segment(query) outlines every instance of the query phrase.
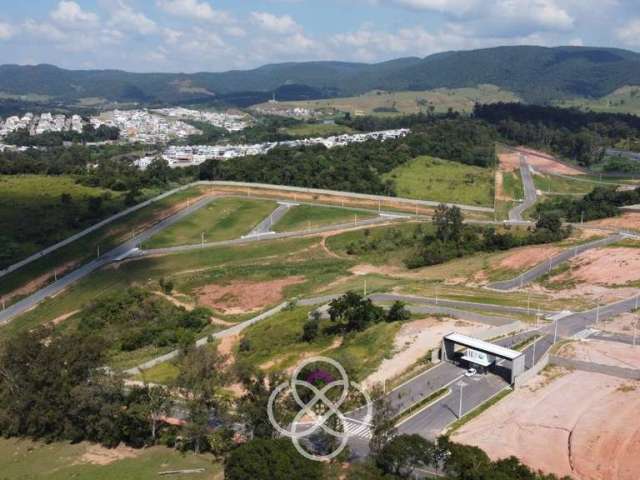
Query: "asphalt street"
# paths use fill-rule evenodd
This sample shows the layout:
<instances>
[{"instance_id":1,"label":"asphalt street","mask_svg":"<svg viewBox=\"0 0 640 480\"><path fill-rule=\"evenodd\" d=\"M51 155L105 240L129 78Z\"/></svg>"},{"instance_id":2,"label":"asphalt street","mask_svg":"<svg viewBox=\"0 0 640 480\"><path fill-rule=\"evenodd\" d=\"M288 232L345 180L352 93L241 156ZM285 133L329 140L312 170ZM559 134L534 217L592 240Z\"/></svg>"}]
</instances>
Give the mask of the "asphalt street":
<instances>
[{"instance_id":1,"label":"asphalt street","mask_svg":"<svg viewBox=\"0 0 640 480\"><path fill-rule=\"evenodd\" d=\"M498 282L487 285L487 288L504 291L513 290L519 288L545 275L557 266L589 250L606 246L624 239L626 237L621 234L615 234L603 239L601 239L571 248L565 250L559 254L554 256L548 260L537 265L526 272L512 279Z\"/></svg>"},{"instance_id":2,"label":"asphalt street","mask_svg":"<svg viewBox=\"0 0 640 480\"><path fill-rule=\"evenodd\" d=\"M525 222L522 216L524 212L535 204L537 200L537 192L530 167L529 166L526 155L520 154L520 168L524 189L524 198L523 202L509 211L509 221L514 223Z\"/></svg>"},{"instance_id":3,"label":"asphalt street","mask_svg":"<svg viewBox=\"0 0 640 480\"><path fill-rule=\"evenodd\" d=\"M286 214L289 210L293 204L281 203L275 210L255 227L246 235L242 238L247 238L273 233L272 230L273 226L279 222Z\"/></svg>"},{"instance_id":4,"label":"asphalt street","mask_svg":"<svg viewBox=\"0 0 640 480\"><path fill-rule=\"evenodd\" d=\"M109 251L92 261L80 267L27 297L19 301L0 312L0 325L7 323L17 316L33 308L47 298L56 295L69 286L98 269L123 257L154 235L190 215L204 206L215 200L212 196L196 202L172 216L165 219L117 247Z\"/></svg>"}]
</instances>

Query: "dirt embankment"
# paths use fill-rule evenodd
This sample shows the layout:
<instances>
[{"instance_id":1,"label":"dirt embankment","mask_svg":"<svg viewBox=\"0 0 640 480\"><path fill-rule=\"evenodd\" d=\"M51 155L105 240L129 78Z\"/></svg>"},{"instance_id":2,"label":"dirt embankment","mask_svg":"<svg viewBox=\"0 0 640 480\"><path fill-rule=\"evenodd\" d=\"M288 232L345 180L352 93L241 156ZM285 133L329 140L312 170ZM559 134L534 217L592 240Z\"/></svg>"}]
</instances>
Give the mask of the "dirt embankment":
<instances>
[{"instance_id":1,"label":"dirt embankment","mask_svg":"<svg viewBox=\"0 0 640 480\"><path fill-rule=\"evenodd\" d=\"M635 369L640 368L640 348L635 346L621 343L595 340L590 340L581 342L572 342L565 345L558 351L558 355L566 358L606 365L610 366Z\"/></svg>"},{"instance_id":2,"label":"dirt embankment","mask_svg":"<svg viewBox=\"0 0 640 480\"><path fill-rule=\"evenodd\" d=\"M640 280L640 248L614 247L610 248L604 248L587 251L575 258L572 262L572 269L569 275L571 279L586 283L613 286L618 286L623 285Z\"/></svg>"},{"instance_id":3,"label":"dirt embankment","mask_svg":"<svg viewBox=\"0 0 640 480\"><path fill-rule=\"evenodd\" d=\"M640 230L640 213L636 212L628 212L618 217L610 218L588 222L587 225L595 227L600 227L617 229Z\"/></svg>"},{"instance_id":4,"label":"dirt embankment","mask_svg":"<svg viewBox=\"0 0 640 480\"><path fill-rule=\"evenodd\" d=\"M256 281L234 281L224 284L213 284L202 287L196 291L199 304L210 307L224 314L231 315L244 314L259 311L282 300L284 296L284 290L289 286L303 283L306 279L300 275L286 278L260 282Z\"/></svg>"},{"instance_id":5,"label":"dirt embankment","mask_svg":"<svg viewBox=\"0 0 640 480\"><path fill-rule=\"evenodd\" d=\"M527 156L527 162L538 172L563 175L581 175L585 173L577 168L561 162L552 156L546 153L523 147L519 147L517 150Z\"/></svg>"},{"instance_id":6,"label":"dirt embankment","mask_svg":"<svg viewBox=\"0 0 640 480\"><path fill-rule=\"evenodd\" d=\"M453 441L481 447L493 460L514 455L534 469L582 480L637 480L640 469L640 424L635 420L640 406L639 384L607 376L582 372L572 372L551 381L539 376L454 433Z\"/></svg>"},{"instance_id":7,"label":"dirt embankment","mask_svg":"<svg viewBox=\"0 0 640 480\"><path fill-rule=\"evenodd\" d=\"M509 270L518 270L529 269L551 258L561 252L563 250L558 247L546 245L542 245L538 246L534 246L517 249L502 259L498 264L498 268Z\"/></svg>"},{"instance_id":8,"label":"dirt embankment","mask_svg":"<svg viewBox=\"0 0 640 480\"><path fill-rule=\"evenodd\" d=\"M439 347L442 337L454 331L472 335L476 332L490 328L485 325L477 323L452 319L428 318L405 323L401 328L394 341L394 353L392 357L384 360L378 369L364 381L364 385L371 387L397 377L425 356L431 349Z\"/></svg>"}]
</instances>

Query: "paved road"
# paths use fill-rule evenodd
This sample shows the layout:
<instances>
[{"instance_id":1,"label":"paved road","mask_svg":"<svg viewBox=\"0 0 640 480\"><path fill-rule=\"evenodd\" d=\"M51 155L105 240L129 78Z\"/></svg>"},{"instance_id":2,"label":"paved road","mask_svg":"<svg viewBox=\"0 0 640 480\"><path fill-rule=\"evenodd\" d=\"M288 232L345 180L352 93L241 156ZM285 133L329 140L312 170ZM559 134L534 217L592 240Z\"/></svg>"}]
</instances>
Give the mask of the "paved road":
<instances>
[{"instance_id":1,"label":"paved road","mask_svg":"<svg viewBox=\"0 0 640 480\"><path fill-rule=\"evenodd\" d=\"M135 256L165 255L186 252L206 248L210 248L224 246L234 246L247 244L260 241L268 241L276 239L297 238L316 235L320 233L341 230L356 227L389 223L393 222L393 219L382 217L377 217L352 223L336 225L330 225L322 227L313 228L308 230L293 232L281 232L268 235L255 235L233 240L206 243L202 244L187 245L146 250L137 252Z\"/></svg>"},{"instance_id":2,"label":"paved road","mask_svg":"<svg viewBox=\"0 0 640 480\"><path fill-rule=\"evenodd\" d=\"M405 204L409 206L421 206L436 207L440 202L410 199L399 197L393 197L327 190L266 184L239 182L211 181L198 181L179 187L120 212L96 224L26 258L0 271L0 278L33 262L79 239L116 220L176 193L194 186L207 186L215 188L216 186L246 188L249 193L253 189L265 189L296 193L300 193L366 200L378 202L380 207L386 203L399 204ZM463 210L477 212L490 213L495 212L493 208L473 206L461 204L446 204L452 206L457 206Z\"/></svg>"},{"instance_id":3,"label":"paved road","mask_svg":"<svg viewBox=\"0 0 640 480\"><path fill-rule=\"evenodd\" d=\"M105 219L98 223L61 241L30 256L0 271L0 278L29 264L99 229L121 218L145 207L151 204L159 201L180 191L188 189L192 185L185 185L162 194L125 210Z\"/></svg>"},{"instance_id":4,"label":"paved road","mask_svg":"<svg viewBox=\"0 0 640 480\"><path fill-rule=\"evenodd\" d=\"M288 203L281 203L275 210L246 235L242 238L247 238L257 236L273 233L272 229L274 225L278 223L286 214L293 205Z\"/></svg>"},{"instance_id":5,"label":"paved road","mask_svg":"<svg viewBox=\"0 0 640 480\"><path fill-rule=\"evenodd\" d=\"M526 155L520 154L520 168L524 189L524 199L522 203L509 211L509 221L513 223L525 222L522 216L524 212L535 204L537 200L537 192L530 167L527 161Z\"/></svg>"},{"instance_id":6,"label":"paved road","mask_svg":"<svg viewBox=\"0 0 640 480\"><path fill-rule=\"evenodd\" d=\"M409 304L418 304L433 305L441 307L464 308L470 308L476 310L481 310L487 312L492 312L510 314L528 314L535 313L535 310L524 307L518 307L462 301L445 299L393 294L373 294L369 297L376 302L389 302L400 301ZM559 312L549 311L543 311L542 314L554 314ZM513 321L506 318L506 323Z\"/></svg>"},{"instance_id":7,"label":"paved road","mask_svg":"<svg viewBox=\"0 0 640 480\"><path fill-rule=\"evenodd\" d=\"M521 288L525 285L545 275L557 266L589 250L606 246L618 242L626 237L622 234L615 234L606 238L569 248L557 255L539 264L515 278L490 284L486 287L491 289L505 291Z\"/></svg>"},{"instance_id":8,"label":"paved road","mask_svg":"<svg viewBox=\"0 0 640 480\"><path fill-rule=\"evenodd\" d=\"M80 267L27 297L19 301L0 312L0 325L7 323L17 316L29 310L47 298L57 294L72 284L98 269L123 257L136 248L140 244L159 232L174 224L215 200L214 198L208 197L197 202L151 227L139 235L115 248L96 259Z\"/></svg>"}]
</instances>

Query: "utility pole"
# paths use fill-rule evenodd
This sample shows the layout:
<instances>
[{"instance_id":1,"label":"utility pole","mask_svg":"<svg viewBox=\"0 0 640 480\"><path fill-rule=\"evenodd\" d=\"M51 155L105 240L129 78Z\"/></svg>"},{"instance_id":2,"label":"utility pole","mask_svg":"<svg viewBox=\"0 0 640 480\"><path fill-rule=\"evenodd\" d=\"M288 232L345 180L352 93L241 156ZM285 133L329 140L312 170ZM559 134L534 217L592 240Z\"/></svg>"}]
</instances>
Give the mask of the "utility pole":
<instances>
[{"instance_id":1,"label":"utility pole","mask_svg":"<svg viewBox=\"0 0 640 480\"><path fill-rule=\"evenodd\" d=\"M599 300L597 305L596 312L596 326L598 326L600 318L600 309Z\"/></svg>"},{"instance_id":2,"label":"utility pole","mask_svg":"<svg viewBox=\"0 0 640 480\"><path fill-rule=\"evenodd\" d=\"M530 315L530 291L528 291L527 294L527 314Z\"/></svg>"},{"instance_id":3,"label":"utility pole","mask_svg":"<svg viewBox=\"0 0 640 480\"><path fill-rule=\"evenodd\" d=\"M558 329L558 320L556 317L555 323L554 340L553 344L555 345L557 341Z\"/></svg>"},{"instance_id":4,"label":"utility pole","mask_svg":"<svg viewBox=\"0 0 640 480\"><path fill-rule=\"evenodd\" d=\"M201 235L201 247L204 248L204 232L202 232Z\"/></svg>"},{"instance_id":5,"label":"utility pole","mask_svg":"<svg viewBox=\"0 0 640 480\"><path fill-rule=\"evenodd\" d=\"M434 287L435 303L437 307L438 304L438 287L436 284Z\"/></svg>"},{"instance_id":6,"label":"utility pole","mask_svg":"<svg viewBox=\"0 0 640 480\"><path fill-rule=\"evenodd\" d=\"M534 339L533 346L533 353L532 364L532 368L535 366L536 362L536 349L537 339Z\"/></svg>"},{"instance_id":7,"label":"utility pole","mask_svg":"<svg viewBox=\"0 0 640 480\"><path fill-rule=\"evenodd\" d=\"M367 281L368 280L364 279L364 297L367 297Z\"/></svg>"}]
</instances>

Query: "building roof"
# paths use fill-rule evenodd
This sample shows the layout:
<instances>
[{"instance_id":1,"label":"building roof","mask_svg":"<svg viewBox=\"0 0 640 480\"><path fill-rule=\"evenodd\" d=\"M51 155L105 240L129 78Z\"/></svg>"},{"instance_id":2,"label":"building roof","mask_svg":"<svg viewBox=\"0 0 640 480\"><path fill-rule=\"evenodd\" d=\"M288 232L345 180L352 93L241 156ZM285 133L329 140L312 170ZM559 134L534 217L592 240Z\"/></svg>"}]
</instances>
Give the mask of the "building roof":
<instances>
[{"instance_id":1,"label":"building roof","mask_svg":"<svg viewBox=\"0 0 640 480\"><path fill-rule=\"evenodd\" d=\"M503 347L478 339L457 333L452 333L443 337L447 340L453 341L454 343L478 350L486 352L509 360L513 360L523 355L523 353L518 351Z\"/></svg>"}]
</instances>

